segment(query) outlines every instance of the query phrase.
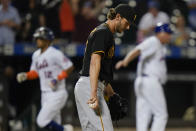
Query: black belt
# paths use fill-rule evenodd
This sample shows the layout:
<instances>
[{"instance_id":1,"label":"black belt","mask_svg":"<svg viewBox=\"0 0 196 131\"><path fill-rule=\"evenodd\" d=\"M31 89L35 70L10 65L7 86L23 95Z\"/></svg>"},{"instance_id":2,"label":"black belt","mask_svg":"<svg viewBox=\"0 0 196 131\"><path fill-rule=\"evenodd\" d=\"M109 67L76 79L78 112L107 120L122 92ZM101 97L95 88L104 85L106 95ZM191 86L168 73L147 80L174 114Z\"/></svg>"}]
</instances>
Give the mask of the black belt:
<instances>
[{"instance_id":1,"label":"black belt","mask_svg":"<svg viewBox=\"0 0 196 131\"><path fill-rule=\"evenodd\" d=\"M142 73L142 77L149 77L149 75ZM161 80L159 79L158 80L161 84Z\"/></svg>"},{"instance_id":2,"label":"black belt","mask_svg":"<svg viewBox=\"0 0 196 131\"><path fill-rule=\"evenodd\" d=\"M142 74L143 77L148 77L148 75L143 73Z\"/></svg>"}]
</instances>

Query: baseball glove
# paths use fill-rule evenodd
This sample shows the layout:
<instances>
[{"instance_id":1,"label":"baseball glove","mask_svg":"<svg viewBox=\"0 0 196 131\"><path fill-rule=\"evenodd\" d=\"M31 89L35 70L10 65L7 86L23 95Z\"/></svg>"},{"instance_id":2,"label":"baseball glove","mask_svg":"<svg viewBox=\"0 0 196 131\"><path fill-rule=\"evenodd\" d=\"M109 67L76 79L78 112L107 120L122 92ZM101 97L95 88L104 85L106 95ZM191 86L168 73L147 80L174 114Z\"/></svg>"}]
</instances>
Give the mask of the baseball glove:
<instances>
[{"instance_id":1,"label":"baseball glove","mask_svg":"<svg viewBox=\"0 0 196 131\"><path fill-rule=\"evenodd\" d=\"M120 95L115 93L113 96L111 96L107 102L109 110L110 110L111 117L113 121L118 121L118 120L123 118L127 115L128 107L128 101L120 96Z\"/></svg>"}]
</instances>

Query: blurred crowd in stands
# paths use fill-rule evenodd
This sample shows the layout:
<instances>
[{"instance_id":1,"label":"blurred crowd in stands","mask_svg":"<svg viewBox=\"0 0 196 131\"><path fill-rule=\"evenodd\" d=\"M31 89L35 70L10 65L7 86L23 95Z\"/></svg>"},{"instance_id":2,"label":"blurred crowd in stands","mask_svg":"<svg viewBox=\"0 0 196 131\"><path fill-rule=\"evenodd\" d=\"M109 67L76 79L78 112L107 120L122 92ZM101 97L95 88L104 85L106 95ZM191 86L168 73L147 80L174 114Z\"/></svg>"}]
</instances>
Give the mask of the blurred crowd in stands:
<instances>
[{"instance_id":1,"label":"blurred crowd in stands","mask_svg":"<svg viewBox=\"0 0 196 131\"><path fill-rule=\"evenodd\" d=\"M172 44L179 46L195 46L196 44L195 39L196 41L196 0L1 0L0 11L0 45L9 44L21 43L28 42L32 42L32 35L36 28L42 26L46 26L50 28L54 31L56 38L54 42L57 44L74 43L84 44L90 31L94 29L98 25L106 20L106 15L110 7L114 7L120 3L127 3L131 6L136 9L137 17L136 21L136 25L131 28L126 35L122 34L116 34L116 38L115 40L117 44L138 43L142 41L147 37L153 34L154 26L159 22L167 23L171 23L172 29L174 30L174 34L172 38Z\"/></svg>"}]
</instances>

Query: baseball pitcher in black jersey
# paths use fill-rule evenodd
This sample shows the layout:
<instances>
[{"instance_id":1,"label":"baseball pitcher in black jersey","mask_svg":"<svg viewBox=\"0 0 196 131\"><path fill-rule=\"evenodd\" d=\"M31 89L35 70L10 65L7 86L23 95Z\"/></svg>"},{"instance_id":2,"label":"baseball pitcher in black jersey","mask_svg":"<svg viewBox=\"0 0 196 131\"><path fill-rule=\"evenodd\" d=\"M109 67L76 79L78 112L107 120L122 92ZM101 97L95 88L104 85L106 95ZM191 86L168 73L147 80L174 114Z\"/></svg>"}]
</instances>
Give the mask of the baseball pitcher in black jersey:
<instances>
[{"instance_id":1,"label":"baseball pitcher in black jersey","mask_svg":"<svg viewBox=\"0 0 196 131\"><path fill-rule=\"evenodd\" d=\"M90 34L87 40L82 69L80 73L81 76L76 84L75 89L75 98L78 112L81 125L83 131L113 131L113 127L109 110L106 103L104 99L103 92L105 92L109 98L111 96L115 93L114 92L110 83L113 79L113 65L112 65L115 48L115 46L113 34L117 32L121 33L122 32L129 29L133 21L135 20L136 16L133 10L129 5L125 4L120 4L115 8L111 8L108 13L107 18L108 18L106 22L100 25L93 30Z\"/></svg>"}]
</instances>

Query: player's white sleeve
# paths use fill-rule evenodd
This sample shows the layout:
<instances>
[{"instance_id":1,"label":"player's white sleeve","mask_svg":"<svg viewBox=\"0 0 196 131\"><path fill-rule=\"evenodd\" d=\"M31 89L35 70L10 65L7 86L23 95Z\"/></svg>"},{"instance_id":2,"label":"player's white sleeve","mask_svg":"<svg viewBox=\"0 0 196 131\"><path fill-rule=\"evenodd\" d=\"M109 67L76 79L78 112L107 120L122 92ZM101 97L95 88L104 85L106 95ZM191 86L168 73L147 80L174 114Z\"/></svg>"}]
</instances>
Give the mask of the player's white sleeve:
<instances>
[{"instance_id":1,"label":"player's white sleeve","mask_svg":"<svg viewBox=\"0 0 196 131\"><path fill-rule=\"evenodd\" d=\"M55 60L58 65L60 65L63 70L65 70L71 67L73 64L69 58L65 56L61 51L60 53L58 53L56 60Z\"/></svg>"},{"instance_id":2,"label":"player's white sleeve","mask_svg":"<svg viewBox=\"0 0 196 131\"><path fill-rule=\"evenodd\" d=\"M137 46L136 45L136 49L139 49L140 50L142 55L141 54L142 59L143 59L152 55L156 52L157 46L157 44L152 40L150 39L152 38L150 38L146 40L141 43Z\"/></svg>"}]
</instances>

